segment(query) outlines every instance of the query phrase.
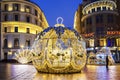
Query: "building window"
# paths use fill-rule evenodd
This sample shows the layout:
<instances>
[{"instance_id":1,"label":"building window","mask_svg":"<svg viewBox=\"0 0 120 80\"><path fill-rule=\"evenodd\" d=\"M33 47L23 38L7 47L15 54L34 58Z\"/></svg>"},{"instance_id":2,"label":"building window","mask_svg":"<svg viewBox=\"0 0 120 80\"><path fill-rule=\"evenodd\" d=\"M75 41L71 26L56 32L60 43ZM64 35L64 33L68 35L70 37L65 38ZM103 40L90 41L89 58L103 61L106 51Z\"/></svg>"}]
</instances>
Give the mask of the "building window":
<instances>
[{"instance_id":1,"label":"building window","mask_svg":"<svg viewBox=\"0 0 120 80\"><path fill-rule=\"evenodd\" d=\"M17 14L14 15L14 20L17 21L19 21L19 15Z\"/></svg>"},{"instance_id":2,"label":"building window","mask_svg":"<svg viewBox=\"0 0 120 80\"><path fill-rule=\"evenodd\" d=\"M4 32L7 32L7 27L4 27Z\"/></svg>"},{"instance_id":3,"label":"building window","mask_svg":"<svg viewBox=\"0 0 120 80\"><path fill-rule=\"evenodd\" d=\"M29 6L25 6L25 12L31 13L30 12L30 7Z\"/></svg>"},{"instance_id":4,"label":"building window","mask_svg":"<svg viewBox=\"0 0 120 80\"><path fill-rule=\"evenodd\" d=\"M120 47L120 38L119 38L117 39L116 40L117 46Z\"/></svg>"},{"instance_id":5,"label":"building window","mask_svg":"<svg viewBox=\"0 0 120 80\"><path fill-rule=\"evenodd\" d=\"M28 47L30 47L30 40L26 40L26 44L24 44Z\"/></svg>"},{"instance_id":6,"label":"building window","mask_svg":"<svg viewBox=\"0 0 120 80\"><path fill-rule=\"evenodd\" d=\"M13 10L15 11L19 11L20 6L19 8L19 6L21 5L17 4L13 4Z\"/></svg>"},{"instance_id":7,"label":"building window","mask_svg":"<svg viewBox=\"0 0 120 80\"><path fill-rule=\"evenodd\" d=\"M105 11L106 11L106 7L102 7L102 10Z\"/></svg>"},{"instance_id":8,"label":"building window","mask_svg":"<svg viewBox=\"0 0 120 80\"><path fill-rule=\"evenodd\" d=\"M14 40L14 47L19 47L19 40L20 39L16 38Z\"/></svg>"},{"instance_id":9,"label":"building window","mask_svg":"<svg viewBox=\"0 0 120 80\"><path fill-rule=\"evenodd\" d=\"M97 7L97 11L101 11L101 7Z\"/></svg>"},{"instance_id":10,"label":"building window","mask_svg":"<svg viewBox=\"0 0 120 80\"><path fill-rule=\"evenodd\" d=\"M88 18L86 22L87 22L88 25L91 25L92 23L92 18L90 18L92 17Z\"/></svg>"},{"instance_id":11,"label":"building window","mask_svg":"<svg viewBox=\"0 0 120 80\"><path fill-rule=\"evenodd\" d=\"M5 4L4 6L4 10L7 11L8 11L8 4Z\"/></svg>"},{"instance_id":12,"label":"building window","mask_svg":"<svg viewBox=\"0 0 120 80\"><path fill-rule=\"evenodd\" d=\"M92 13L95 12L95 8L93 8L92 11Z\"/></svg>"},{"instance_id":13,"label":"building window","mask_svg":"<svg viewBox=\"0 0 120 80\"><path fill-rule=\"evenodd\" d=\"M13 31L18 32L18 27L15 27L15 30Z\"/></svg>"},{"instance_id":14,"label":"building window","mask_svg":"<svg viewBox=\"0 0 120 80\"><path fill-rule=\"evenodd\" d=\"M108 7L108 10L110 10L110 7Z\"/></svg>"},{"instance_id":15,"label":"building window","mask_svg":"<svg viewBox=\"0 0 120 80\"><path fill-rule=\"evenodd\" d=\"M4 39L4 48L7 48L8 46L8 40L6 39Z\"/></svg>"},{"instance_id":16,"label":"building window","mask_svg":"<svg viewBox=\"0 0 120 80\"><path fill-rule=\"evenodd\" d=\"M107 45L108 47L112 47L116 46L116 42L115 38L108 38L107 41Z\"/></svg>"},{"instance_id":17,"label":"building window","mask_svg":"<svg viewBox=\"0 0 120 80\"><path fill-rule=\"evenodd\" d=\"M103 23L103 15L97 15L96 18L96 23Z\"/></svg>"},{"instance_id":18,"label":"building window","mask_svg":"<svg viewBox=\"0 0 120 80\"><path fill-rule=\"evenodd\" d=\"M8 21L8 15L6 13L4 16L4 21Z\"/></svg>"},{"instance_id":19,"label":"building window","mask_svg":"<svg viewBox=\"0 0 120 80\"><path fill-rule=\"evenodd\" d=\"M100 39L100 47L104 47L105 45L105 40L104 39Z\"/></svg>"},{"instance_id":20,"label":"building window","mask_svg":"<svg viewBox=\"0 0 120 80\"><path fill-rule=\"evenodd\" d=\"M113 23L114 22L112 13L111 15L109 15L111 14L107 15L107 22L109 23Z\"/></svg>"},{"instance_id":21,"label":"building window","mask_svg":"<svg viewBox=\"0 0 120 80\"><path fill-rule=\"evenodd\" d=\"M35 16L39 15L38 14L37 10L35 10Z\"/></svg>"},{"instance_id":22,"label":"building window","mask_svg":"<svg viewBox=\"0 0 120 80\"><path fill-rule=\"evenodd\" d=\"M30 33L30 28L26 28L26 33Z\"/></svg>"},{"instance_id":23,"label":"building window","mask_svg":"<svg viewBox=\"0 0 120 80\"><path fill-rule=\"evenodd\" d=\"M30 22L30 16L26 16L26 22Z\"/></svg>"},{"instance_id":24,"label":"building window","mask_svg":"<svg viewBox=\"0 0 120 80\"><path fill-rule=\"evenodd\" d=\"M90 39L89 42L90 47L94 47L94 39Z\"/></svg>"}]
</instances>

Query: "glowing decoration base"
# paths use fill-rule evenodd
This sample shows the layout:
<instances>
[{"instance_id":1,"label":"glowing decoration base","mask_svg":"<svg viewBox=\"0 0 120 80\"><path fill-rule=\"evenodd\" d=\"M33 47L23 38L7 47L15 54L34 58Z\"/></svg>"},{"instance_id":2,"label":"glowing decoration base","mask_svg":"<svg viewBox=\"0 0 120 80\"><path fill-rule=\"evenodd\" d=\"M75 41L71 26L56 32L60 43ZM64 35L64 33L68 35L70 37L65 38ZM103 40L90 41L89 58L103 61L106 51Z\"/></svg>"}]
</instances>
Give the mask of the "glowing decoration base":
<instances>
[{"instance_id":1,"label":"glowing decoration base","mask_svg":"<svg viewBox=\"0 0 120 80\"><path fill-rule=\"evenodd\" d=\"M32 61L33 55L29 49L20 49L22 50L17 50L19 51L15 54L15 58L19 63L24 64L28 63Z\"/></svg>"},{"instance_id":2,"label":"glowing decoration base","mask_svg":"<svg viewBox=\"0 0 120 80\"><path fill-rule=\"evenodd\" d=\"M96 54L92 52L91 51L88 58L88 62L86 63L91 64L106 64L106 55L108 55L109 62L109 66L110 65L114 64L114 60L111 53L110 49L108 47L104 47L100 49Z\"/></svg>"},{"instance_id":3,"label":"glowing decoration base","mask_svg":"<svg viewBox=\"0 0 120 80\"><path fill-rule=\"evenodd\" d=\"M67 73L80 72L81 70L84 66L86 62L86 56L85 43L80 35L74 30L67 29L66 27L62 26L64 24L59 24L54 27L50 27L46 29L42 32L38 34L33 45L32 49L33 53L34 51L33 64L38 71L38 72L55 73Z\"/></svg>"}]
</instances>

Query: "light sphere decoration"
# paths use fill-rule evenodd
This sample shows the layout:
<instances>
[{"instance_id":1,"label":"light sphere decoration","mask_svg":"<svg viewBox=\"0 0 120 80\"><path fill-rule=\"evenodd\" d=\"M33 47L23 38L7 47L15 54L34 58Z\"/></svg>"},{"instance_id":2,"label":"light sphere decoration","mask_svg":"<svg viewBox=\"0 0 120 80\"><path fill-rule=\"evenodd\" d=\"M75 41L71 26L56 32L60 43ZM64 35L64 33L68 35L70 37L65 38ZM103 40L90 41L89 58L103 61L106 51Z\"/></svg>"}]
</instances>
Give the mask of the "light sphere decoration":
<instances>
[{"instance_id":1,"label":"light sphere decoration","mask_svg":"<svg viewBox=\"0 0 120 80\"><path fill-rule=\"evenodd\" d=\"M84 67L86 63L86 54L85 43L83 39L80 34L73 29L74 30L67 29L69 28L64 27L62 23L58 23L54 26L56 27L49 27L42 32L38 34L32 47L32 52L34 53L33 58L33 64L37 70L38 72L53 73L69 73L80 72L83 67L84 69Z\"/></svg>"}]
</instances>

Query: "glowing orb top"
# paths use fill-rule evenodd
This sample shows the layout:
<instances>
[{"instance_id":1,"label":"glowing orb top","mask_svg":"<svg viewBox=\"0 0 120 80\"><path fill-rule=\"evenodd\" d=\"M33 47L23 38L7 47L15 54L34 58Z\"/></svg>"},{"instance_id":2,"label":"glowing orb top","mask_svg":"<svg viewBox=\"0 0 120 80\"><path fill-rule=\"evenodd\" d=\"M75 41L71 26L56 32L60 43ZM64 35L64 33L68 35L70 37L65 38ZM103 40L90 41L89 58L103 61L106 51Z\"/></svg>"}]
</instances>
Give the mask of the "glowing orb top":
<instances>
[{"instance_id":1,"label":"glowing orb top","mask_svg":"<svg viewBox=\"0 0 120 80\"><path fill-rule=\"evenodd\" d=\"M62 22L63 22L62 18L58 18L57 21L60 19L62 20L59 26L57 24L57 27L50 27L46 29L42 32L38 34L33 45L33 49L34 55L33 64L39 72L57 73L65 73L80 72L81 70L84 66L86 62L86 51L84 47L85 46L84 43L85 43L83 39L74 29L72 30L68 29L65 27L61 26Z\"/></svg>"}]
</instances>

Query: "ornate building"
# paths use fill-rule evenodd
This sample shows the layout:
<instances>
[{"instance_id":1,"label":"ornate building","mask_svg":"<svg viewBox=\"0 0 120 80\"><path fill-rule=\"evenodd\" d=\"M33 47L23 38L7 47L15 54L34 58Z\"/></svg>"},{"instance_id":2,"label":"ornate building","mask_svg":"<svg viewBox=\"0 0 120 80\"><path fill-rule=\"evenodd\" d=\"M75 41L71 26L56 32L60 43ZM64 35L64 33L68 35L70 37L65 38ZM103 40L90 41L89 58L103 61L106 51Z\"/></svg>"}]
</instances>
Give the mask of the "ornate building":
<instances>
[{"instance_id":1,"label":"ornate building","mask_svg":"<svg viewBox=\"0 0 120 80\"><path fill-rule=\"evenodd\" d=\"M79 5L78 9L75 14L74 23L74 28L87 39L86 40L87 46L86 44L87 50L88 52L93 51L97 52L96 51L103 47L109 47L112 52L113 58L114 56L115 61L119 61L120 63L120 21L119 23L120 19L120 1L118 0L83 0L83 3Z\"/></svg>"},{"instance_id":2,"label":"ornate building","mask_svg":"<svg viewBox=\"0 0 120 80\"><path fill-rule=\"evenodd\" d=\"M1 10L0 27L1 38L0 45L1 43L0 48L1 52L0 53L1 53L0 58L3 59L11 59L16 51L21 48L28 48L32 45L37 33L41 32L42 31L46 28L48 27L48 25L47 21L43 12L38 6L39 5L37 5L33 3L29 0L1 0L0 3L0 10Z\"/></svg>"}]
</instances>

